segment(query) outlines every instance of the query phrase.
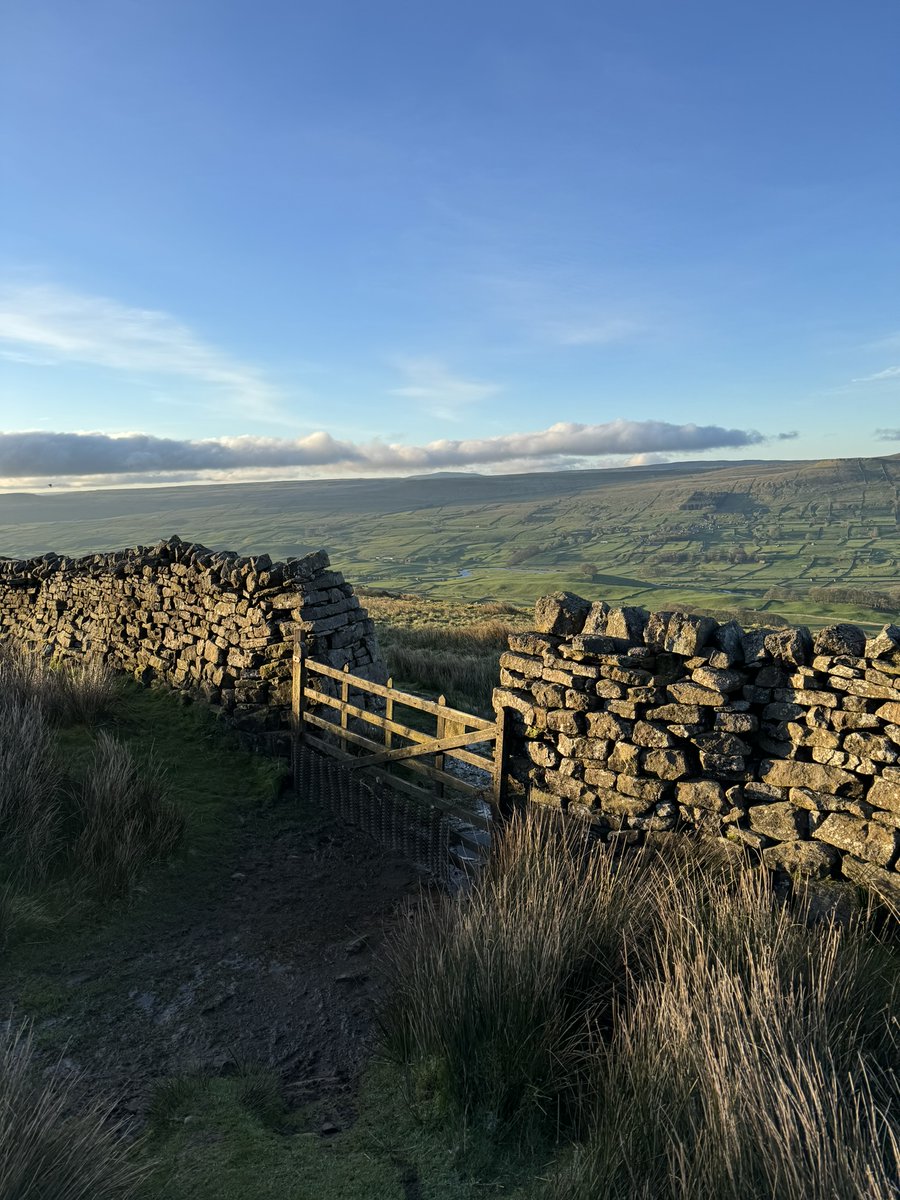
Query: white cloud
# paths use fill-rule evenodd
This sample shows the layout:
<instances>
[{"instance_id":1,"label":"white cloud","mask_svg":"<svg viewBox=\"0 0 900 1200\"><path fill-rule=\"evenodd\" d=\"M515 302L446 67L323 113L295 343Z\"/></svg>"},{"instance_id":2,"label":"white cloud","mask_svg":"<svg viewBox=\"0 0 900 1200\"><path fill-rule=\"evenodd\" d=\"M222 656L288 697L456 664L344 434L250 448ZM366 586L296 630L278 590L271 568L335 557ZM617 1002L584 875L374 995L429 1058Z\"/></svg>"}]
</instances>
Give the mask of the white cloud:
<instances>
[{"instance_id":1,"label":"white cloud","mask_svg":"<svg viewBox=\"0 0 900 1200\"><path fill-rule=\"evenodd\" d=\"M609 456L642 456L747 447L768 440L756 431L663 422L618 420L599 425L557 423L546 430L472 439L442 439L420 446L374 441L359 443L337 440L323 430L295 440L248 436L192 441L156 437L141 433L120 434L36 431L0 433L0 477L10 484L17 480L136 476L151 480L160 473L180 473L182 478L242 471L277 472L286 468L303 468L312 472L325 468L357 474L403 474L441 469L487 467L520 462L528 469L544 469L551 463L563 465Z\"/></svg>"},{"instance_id":2,"label":"white cloud","mask_svg":"<svg viewBox=\"0 0 900 1200\"><path fill-rule=\"evenodd\" d=\"M394 360L394 364L407 381L403 386L390 389L392 395L416 401L428 412L445 419L457 419L460 409L498 394L502 389L501 385L478 380L466 379L452 374L446 365L439 360L428 358L399 358Z\"/></svg>"},{"instance_id":3,"label":"white cloud","mask_svg":"<svg viewBox=\"0 0 900 1200\"><path fill-rule=\"evenodd\" d=\"M79 293L53 284L0 285L0 354L15 361L28 362L39 358L41 365L75 362L139 374L162 375L194 381L212 389L220 401L224 397L239 410L260 419L276 419L278 395L259 372L199 338L189 328L165 312L127 306L107 298Z\"/></svg>"},{"instance_id":4,"label":"white cloud","mask_svg":"<svg viewBox=\"0 0 900 1200\"><path fill-rule=\"evenodd\" d=\"M852 380L853 383L860 383L875 382L892 379L900 377L900 366L893 366L867 376L858 378Z\"/></svg>"}]
</instances>

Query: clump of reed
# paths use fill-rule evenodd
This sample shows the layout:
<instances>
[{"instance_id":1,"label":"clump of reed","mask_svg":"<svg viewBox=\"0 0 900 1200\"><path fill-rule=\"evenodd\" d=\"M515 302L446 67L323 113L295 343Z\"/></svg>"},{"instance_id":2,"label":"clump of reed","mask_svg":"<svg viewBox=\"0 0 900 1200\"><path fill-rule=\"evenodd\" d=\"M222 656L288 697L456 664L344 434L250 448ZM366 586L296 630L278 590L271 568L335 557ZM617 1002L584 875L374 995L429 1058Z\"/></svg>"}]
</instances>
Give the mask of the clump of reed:
<instances>
[{"instance_id":1,"label":"clump of reed","mask_svg":"<svg viewBox=\"0 0 900 1200\"><path fill-rule=\"evenodd\" d=\"M9 919L18 907L13 891L64 880L82 889L108 895L129 892L147 863L168 853L178 841L183 823L168 794L165 772L152 754L138 761L130 749L103 729L91 734L94 749L87 763L79 765L64 759L59 740L60 727L78 725L96 726L118 695L118 681L102 663L91 661L55 664L37 652L7 643L0 650L0 867L6 880L4 911Z\"/></svg>"},{"instance_id":2,"label":"clump of reed","mask_svg":"<svg viewBox=\"0 0 900 1200\"><path fill-rule=\"evenodd\" d=\"M20 643L6 643L0 645L0 691L6 700L18 705L33 702L49 721L60 725L91 724L111 710L119 691L118 682L113 672L100 658L92 657L57 659L36 648L26 648Z\"/></svg>"},{"instance_id":3,"label":"clump of reed","mask_svg":"<svg viewBox=\"0 0 900 1200\"><path fill-rule=\"evenodd\" d=\"M395 940L391 971L392 994L383 1016L386 1049L407 1067L417 1095L442 1112L505 1134L540 1132L549 1144L571 1146L545 1185L546 1200L752 1198L769 1195L784 1200L896 1200L900 1175L900 1100L897 1011L900 971L896 955L861 914L843 921L812 919L804 897L778 902L763 875L749 866L716 864L697 849L621 854L592 842L588 829L534 813L513 821L493 864L468 894L427 900L407 918Z\"/></svg>"},{"instance_id":4,"label":"clump of reed","mask_svg":"<svg viewBox=\"0 0 900 1200\"><path fill-rule=\"evenodd\" d=\"M77 1093L78 1078L58 1065L42 1072L36 1067L30 1026L7 1021L0 1032L0 1196L14 1200L129 1200L149 1177L151 1166L121 1126L110 1119L110 1113L97 1104L86 1104Z\"/></svg>"},{"instance_id":5,"label":"clump of reed","mask_svg":"<svg viewBox=\"0 0 900 1200\"><path fill-rule=\"evenodd\" d=\"M148 862L165 857L179 843L183 830L183 817L170 798L166 772L161 762L154 757L138 762L128 747L101 731L97 738L92 759L79 787L73 792L72 823L76 832L71 842L70 859L73 873L88 880L95 889L105 895L124 894L131 889Z\"/></svg>"}]
</instances>

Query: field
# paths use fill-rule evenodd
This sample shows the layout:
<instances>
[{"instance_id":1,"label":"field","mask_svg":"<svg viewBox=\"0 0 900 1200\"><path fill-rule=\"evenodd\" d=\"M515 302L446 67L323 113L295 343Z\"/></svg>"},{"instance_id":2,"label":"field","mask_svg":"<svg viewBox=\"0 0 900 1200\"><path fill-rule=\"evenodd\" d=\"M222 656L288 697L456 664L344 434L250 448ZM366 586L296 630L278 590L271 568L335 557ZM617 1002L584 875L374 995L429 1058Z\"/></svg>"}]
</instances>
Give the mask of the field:
<instances>
[{"instance_id":1,"label":"field","mask_svg":"<svg viewBox=\"0 0 900 1200\"><path fill-rule=\"evenodd\" d=\"M54 551L73 555L155 540L175 532L214 547L286 557L325 547L353 584L457 602L497 601L529 606L539 594L565 587L594 598L655 608L680 606L756 620L784 619L818 625L841 619L878 627L900 610L900 456L811 462L708 463L508 476L434 476L426 478L196 486L0 496L0 553L15 557Z\"/></svg>"}]
</instances>

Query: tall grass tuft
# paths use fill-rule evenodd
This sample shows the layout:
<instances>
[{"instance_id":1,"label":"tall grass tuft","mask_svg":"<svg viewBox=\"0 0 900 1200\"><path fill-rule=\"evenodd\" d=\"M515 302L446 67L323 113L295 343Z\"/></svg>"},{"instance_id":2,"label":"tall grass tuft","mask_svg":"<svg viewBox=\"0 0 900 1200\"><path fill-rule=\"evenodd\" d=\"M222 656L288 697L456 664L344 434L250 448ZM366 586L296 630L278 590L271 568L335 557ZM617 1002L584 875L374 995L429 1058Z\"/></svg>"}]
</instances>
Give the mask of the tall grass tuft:
<instances>
[{"instance_id":1,"label":"tall grass tuft","mask_svg":"<svg viewBox=\"0 0 900 1200\"><path fill-rule=\"evenodd\" d=\"M390 962L391 999L381 1014L387 1051L399 1061L414 1065L420 1088L436 1104L497 1129L573 1122L579 1119L579 1095L585 1085L584 1044L591 1027L608 1023L624 971L624 931L643 888L636 862L592 853L584 828L533 815L513 821L492 864L468 894L432 898L410 912L395 941Z\"/></svg>"},{"instance_id":2,"label":"tall grass tuft","mask_svg":"<svg viewBox=\"0 0 900 1200\"><path fill-rule=\"evenodd\" d=\"M898 966L860 923L809 925L806 912L773 905L762 877L745 870L730 882L674 873L657 863L651 934L631 972L625 1001L611 1038L597 1041L593 1055L592 1131L587 1141L547 1187L547 1200L631 1199L696 1200L713 1195L743 1200L767 1195L786 1200L886 1200L900 1194L900 1093L892 1070L897 1064L896 1016Z\"/></svg>"},{"instance_id":3,"label":"tall grass tuft","mask_svg":"<svg viewBox=\"0 0 900 1200\"><path fill-rule=\"evenodd\" d=\"M59 795L62 774L54 739L42 707L33 696L21 700L14 694L3 694L0 698L0 848L15 874L26 880L42 880L48 875L58 851L61 819Z\"/></svg>"},{"instance_id":4,"label":"tall grass tuft","mask_svg":"<svg viewBox=\"0 0 900 1200\"><path fill-rule=\"evenodd\" d=\"M900 1196L900 1045L897 1019L900 971L895 951L878 940L862 914L844 922L813 921L802 897L789 904L774 900L764 875L745 866L714 866L689 847L621 856L591 843L584 831L531 814L514 822L489 870L468 895L426 901L401 927L390 970L393 995L383 1017L387 1049L409 1067L413 1081L448 1112L501 1131L526 1123L549 1137L574 1136L578 1143L546 1185L545 1200L684 1200L774 1198L780 1200L886 1200Z\"/></svg>"},{"instance_id":5,"label":"tall grass tuft","mask_svg":"<svg viewBox=\"0 0 900 1200\"><path fill-rule=\"evenodd\" d=\"M108 1121L106 1112L97 1107L86 1107L74 1093L74 1079L58 1068L39 1074L35 1068L30 1028L7 1022L0 1039L0 1196L7 1200L128 1200L149 1176L150 1163L139 1161L122 1128Z\"/></svg>"},{"instance_id":6,"label":"tall grass tuft","mask_svg":"<svg viewBox=\"0 0 900 1200\"><path fill-rule=\"evenodd\" d=\"M79 723L91 724L110 710L118 693L118 684L113 672L97 657L57 660L35 648L28 648L17 642L7 642L0 645L0 691L11 704L24 705L30 702L36 703L49 720L64 725Z\"/></svg>"},{"instance_id":7,"label":"tall grass tuft","mask_svg":"<svg viewBox=\"0 0 900 1200\"><path fill-rule=\"evenodd\" d=\"M103 894L122 894L130 890L147 861L165 857L177 845L183 830L183 818L169 796L165 772L159 760L137 761L128 747L101 731L97 739L93 757L74 799L74 817L78 831L71 848L72 868Z\"/></svg>"}]
</instances>

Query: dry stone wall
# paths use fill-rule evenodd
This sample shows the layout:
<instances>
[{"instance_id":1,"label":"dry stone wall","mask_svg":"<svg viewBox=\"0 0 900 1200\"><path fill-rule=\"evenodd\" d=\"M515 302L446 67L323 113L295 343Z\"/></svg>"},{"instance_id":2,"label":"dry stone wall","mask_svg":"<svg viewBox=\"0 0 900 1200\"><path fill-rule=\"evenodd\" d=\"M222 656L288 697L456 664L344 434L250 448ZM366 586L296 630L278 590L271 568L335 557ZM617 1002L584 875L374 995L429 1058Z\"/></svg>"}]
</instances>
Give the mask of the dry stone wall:
<instances>
[{"instance_id":1,"label":"dry stone wall","mask_svg":"<svg viewBox=\"0 0 900 1200\"><path fill-rule=\"evenodd\" d=\"M220 708L234 726L256 745L282 742L289 715L294 627L299 622L310 657L380 682L386 678L371 621L341 574L332 570L326 552L275 563L266 555L240 558L235 552L216 552L174 537L155 545L69 559L53 554L24 561L0 560L0 639L14 637L60 655L93 654L147 682L158 680L199 695Z\"/></svg>"},{"instance_id":2,"label":"dry stone wall","mask_svg":"<svg viewBox=\"0 0 900 1200\"><path fill-rule=\"evenodd\" d=\"M750 629L678 612L649 613L639 608L614 608L560 592L537 602L534 632L513 635L501 660L501 678L494 702L513 710L515 768L532 799L593 823L601 835L633 841L684 830L700 831L730 846L745 847L774 869L820 878L841 877L872 887L900 904L900 627L890 624L872 638L855 626L837 624L812 636L807 628Z\"/></svg>"}]
</instances>

